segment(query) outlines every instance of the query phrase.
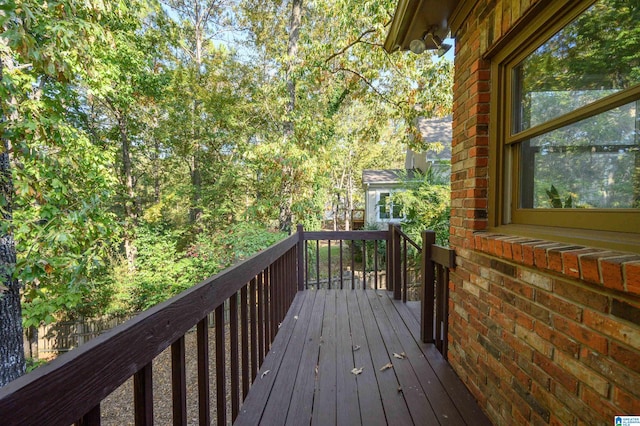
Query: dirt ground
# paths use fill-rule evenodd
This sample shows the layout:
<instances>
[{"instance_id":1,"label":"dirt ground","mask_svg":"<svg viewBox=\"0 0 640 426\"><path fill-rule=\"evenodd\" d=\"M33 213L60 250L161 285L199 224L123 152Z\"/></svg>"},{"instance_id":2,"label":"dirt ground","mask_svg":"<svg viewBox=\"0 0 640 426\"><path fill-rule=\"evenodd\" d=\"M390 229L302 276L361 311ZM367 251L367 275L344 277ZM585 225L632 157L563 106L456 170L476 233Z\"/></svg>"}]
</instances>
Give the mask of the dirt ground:
<instances>
[{"instance_id":1,"label":"dirt ground","mask_svg":"<svg viewBox=\"0 0 640 426\"><path fill-rule=\"evenodd\" d=\"M172 425L171 357L171 350L168 348L153 361L153 388L154 410L154 425ZM133 386L133 378L130 378L103 401L101 405L102 424L111 426L134 425ZM185 336L187 393L187 419L189 425L198 425L198 401L196 331L190 331ZM216 417L215 351L214 329L210 327L209 332L210 373L211 417L214 424ZM229 366L229 340L227 332L226 340L227 346L226 352L227 360L226 365ZM226 388L228 393L230 388L229 372L227 372L227 381ZM231 408L229 402L226 415L230 417ZM231 398L227 397L227 402Z\"/></svg>"}]
</instances>

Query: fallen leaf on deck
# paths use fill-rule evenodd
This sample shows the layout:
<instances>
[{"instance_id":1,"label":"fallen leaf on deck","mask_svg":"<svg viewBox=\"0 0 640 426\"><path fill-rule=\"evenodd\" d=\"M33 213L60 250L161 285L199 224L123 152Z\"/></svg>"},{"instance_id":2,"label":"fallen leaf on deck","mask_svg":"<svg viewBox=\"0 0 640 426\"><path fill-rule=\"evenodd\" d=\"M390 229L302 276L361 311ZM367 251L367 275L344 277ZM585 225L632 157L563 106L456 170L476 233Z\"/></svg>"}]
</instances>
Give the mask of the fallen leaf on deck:
<instances>
[{"instance_id":1,"label":"fallen leaf on deck","mask_svg":"<svg viewBox=\"0 0 640 426\"><path fill-rule=\"evenodd\" d=\"M395 358L400 359L404 359L406 358L406 354L403 352L399 354L394 352L393 355Z\"/></svg>"},{"instance_id":2,"label":"fallen leaf on deck","mask_svg":"<svg viewBox=\"0 0 640 426\"><path fill-rule=\"evenodd\" d=\"M353 351L356 351L360 349L362 347L358 345L354 345L353 347Z\"/></svg>"},{"instance_id":3,"label":"fallen leaf on deck","mask_svg":"<svg viewBox=\"0 0 640 426\"><path fill-rule=\"evenodd\" d=\"M270 370L265 370L261 375L261 379L265 377L269 372L270 374Z\"/></svg>"},{"instance_id":4,"label":"fallen leaf on deck","mask_svg":"<svg viewBox=\"0 0 640 426\"><path fill-rule=\"evenodd\" d=\"M361 374L363 370L363 367L359 367L361 368L353 368L351 371L352 374L357 375Z\"/></svg>"},{"instance_id":5,"label":"fallen leaf on deck","mask_svg":"<svg viewBox=\"0 0 640 426\"><path fill-rule=\"evenodd\" d=\"M386 364L380 368L380 371L385 371L385 370L393 368L392 362L391 364L390 362Z\"/></svg>"},{"instance_id":6,"label":"fallen leaf on deck","mask_svg":"<svg viewBox=\"0 0 640 426\"><path fill-rule=\"evenodd\" d=\"M397 389L398 393L402 393L402 387L399 386Z\"/></svg>"}]
</instances>

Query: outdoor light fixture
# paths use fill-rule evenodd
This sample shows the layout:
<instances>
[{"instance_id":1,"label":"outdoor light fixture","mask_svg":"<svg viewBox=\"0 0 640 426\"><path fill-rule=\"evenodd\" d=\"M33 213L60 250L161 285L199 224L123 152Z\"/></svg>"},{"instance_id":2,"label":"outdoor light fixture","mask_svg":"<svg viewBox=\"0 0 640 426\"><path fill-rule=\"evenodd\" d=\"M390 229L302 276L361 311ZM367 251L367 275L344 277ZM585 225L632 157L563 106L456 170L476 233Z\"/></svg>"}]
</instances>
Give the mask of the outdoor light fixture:
<instances>
[{"instance_id":1,"label":"outdoor light fixture","mask_svg":"<svg viewBox=\"0 0 640 426\"><path fill-rule=\"evenodd\" d=\"M425 41L421 38L422 39L415 39L410 42L410 50L415 54L421 54L427 49Z\"/></svg>"},{"instance_id":2,"label":"outdoor light fixture","mask_svg":"<svg viewBox=\"0 0 640 426\"><path fill-rule=\"evenodd\" d=\"M439 56L443 56L452 46L452 45L442 42L442 40L438 35L434 34L434 29L429 29L422 38L411 40L409 47L412 52L416 54L421 54L427 50L436 50L436 54Z\"/></svg>"}]
</instances>

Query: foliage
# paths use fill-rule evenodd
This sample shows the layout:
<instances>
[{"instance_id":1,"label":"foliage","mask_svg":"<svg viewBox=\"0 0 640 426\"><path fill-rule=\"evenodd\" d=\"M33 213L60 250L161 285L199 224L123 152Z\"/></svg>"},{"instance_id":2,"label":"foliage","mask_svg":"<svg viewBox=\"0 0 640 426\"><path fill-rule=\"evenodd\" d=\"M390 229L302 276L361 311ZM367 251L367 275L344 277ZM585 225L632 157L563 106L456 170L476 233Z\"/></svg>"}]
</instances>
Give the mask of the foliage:
<instances>
[{"instance_id":1,"label":"foliage","mask_svg":"<svg viewBox=\"0 0 640 426\"><path fill-rule=\"evenodd\" d=\"M555 186L551 185L550 189L546 190L547 195L552 208L572 208L573 204L573 198L571 194L567 197L563 205L563 202Z\"/></svg>"},{"instance_id":2,"label":"foliage","mask_svg":"<svg viewBox=\"0 0 640 426\"><path fill-rule=\"evenodd\" d=\"M436 232L436 244L448 246L449 232L450 204L450 187L448 179L448 167L443 167L447 172L431 167L419 182L406 181L407 190L395 192L392 196L394 202L401 204L405 218L402 223L404 232L417 242L422 241L421 232L425 230L432 230Z\"/></svg>"},{"instance_id":3,"label":"foliage","mask_svg":"<svg viewBox=\"0 0 640 426\"><path fill-rule=\"evenodd\" d=\"M160 225L143 224L138 229L136 244L138 248L137 269L135 273L128 272L125 264L115 262L107 284L113 288L113 301L109 313L138 311L146 309L175 295L223 269L268 247L283 238L283 234L267 230L256 223L244 222L224 229L218 229L210 233L202 233L186 246L181 248L183 236L178 230Z\"/></svg>"},{"instance_id":4,"label":"foliage","mask_svg":"<svg viewBox=\"0 0 640 426\"><path fill-rule=\"evenodd\" d=\"M279 240L284 234L271 231L279 225L283 206L288 206L293 222L319 230L326 204L335 204L348 211L362 201L358 183L363 169L402 166L405 145L420 146L414 117L447 114L451 108L452 63L404 54L388 55L381 49L395 2L342 0L334 2L305 2L296 56L291 57L289 20L292 2L247 0L90 2L77 0L11 0L0 6L1 138L9 144L15 197L0 200L2 214L13 208L13 222L3 221L0 231L16 236L18 261L11 271L22 285L24 326L32 326L66 317L145 309Z\"/></svg>"}]
</instances>

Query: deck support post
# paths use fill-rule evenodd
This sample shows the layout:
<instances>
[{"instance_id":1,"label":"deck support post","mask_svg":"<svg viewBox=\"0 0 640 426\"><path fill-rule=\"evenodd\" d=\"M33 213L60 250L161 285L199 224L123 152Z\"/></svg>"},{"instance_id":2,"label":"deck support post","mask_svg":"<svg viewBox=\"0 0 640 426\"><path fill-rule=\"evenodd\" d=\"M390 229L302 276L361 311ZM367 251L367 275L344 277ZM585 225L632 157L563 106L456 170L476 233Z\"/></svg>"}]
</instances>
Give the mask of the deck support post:
<instances>
[{"instance_id":1,"label":"deck support post","mask_svg":"<svg viewBox=\"0 0 640 426\"><path fill-rule=\"evenodd\" d=\"M434 284L435 279L434 268L434 263L432 260L432 248L435 243L436 235L434 231L427 230L422 233L422 257L421 262L422 276L421 307L421 338L424 343L434 343L434 338L435 293Z\"/></svg>"},{"instance_id":2,"label":"deck support post","mask_svg":"<svg viewBox=\"0 0 640 426\"><path fill-rule=\"evenodd\" d=\"M302 224L298 224L297 227L298 240L297 245L297 287L298 291L304 291L304 272L305 268L304 237L304 229Z\"/></svg>"},{"instance_id":3,"label":"deck support post","mask_svg":"<svg viewBox=\"0 0 640 426\"><path fill-rule=\"evenodd\" d=\"M401 267L402 269L401 252L401 237L396 224L390 224L389 228L391 232L390 237L391 237L392 255L392 276L394 296L394 300L400 300L402 297L402 274Z\"/></svg>"}]
</instances>

